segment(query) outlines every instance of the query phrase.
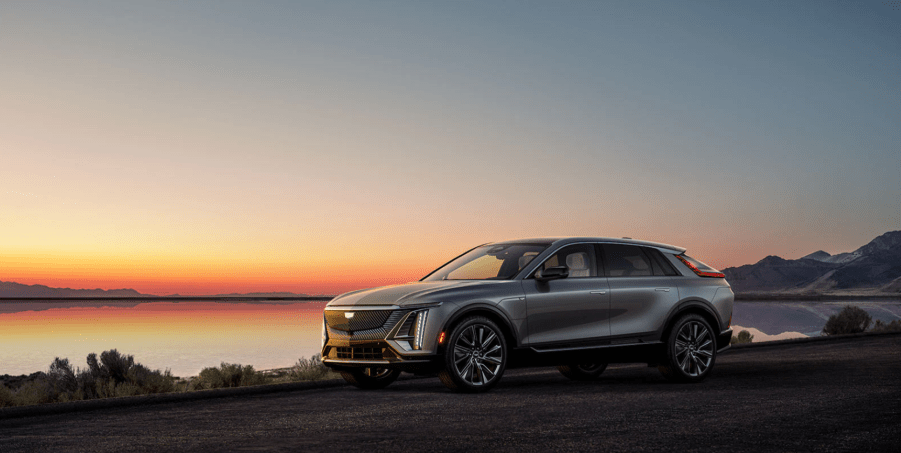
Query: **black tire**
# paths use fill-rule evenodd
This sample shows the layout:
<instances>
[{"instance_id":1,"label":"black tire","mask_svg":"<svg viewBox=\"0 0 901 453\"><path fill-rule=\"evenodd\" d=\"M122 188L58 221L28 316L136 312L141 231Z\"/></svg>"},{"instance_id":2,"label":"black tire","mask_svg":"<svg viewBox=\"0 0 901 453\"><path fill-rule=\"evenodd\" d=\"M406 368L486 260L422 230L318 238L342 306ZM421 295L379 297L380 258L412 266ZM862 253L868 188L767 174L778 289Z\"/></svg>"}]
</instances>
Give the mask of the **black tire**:
<instances>
[{"instance_id":1,"label":"black tire","mask_svg":"<svg viewBox=\"0 0 901 453\"><path fill-rule=\"evenodd\" d=\"M505 370L508 353L506 342L501 329L490 319L480 316L475 316L465 319L454 327L450 335L444 357L444 367L438 374L443 384L454 391L472 393L484 392L495 386L500 380Z\"/></svg>"},{"instance_id":2,"label":"black tire","mask_svg":"<svg viewBox=\"0 0 901 453\"><path fill-rule=\"evenodd\" d=\"M566 377L572 380L579 381L590 381L597 380L605 370L608 364L606 363L583 363L579 364L558 365L558 371Z\"/></svg>"},{"instance_id":3,"label":"black tire","mask_svg":"<svg viewBox=\"0 0 901 453\"><path fill-rule=\"evenodd\" d=\"M708 322L698 314L688 314L678 319L673 325L666 342L665 358L658 368L662 375L670 381L691 383L700 382L709 374L715 364L717 347L716 335Z\"/></svg>"},{"instance_id":4,"label":"black tire","mask_svg":"<svg viewBox=\"0 0 901 453\"><path fill-rule=\"evenodd\" d=\"M360 368L359 370L349 371L341 371L340 373L347 382L361 389L369 390L385 388L396 380L400 374L400 370L394 370L383 368Z\"/></svg>"}]
</instances>

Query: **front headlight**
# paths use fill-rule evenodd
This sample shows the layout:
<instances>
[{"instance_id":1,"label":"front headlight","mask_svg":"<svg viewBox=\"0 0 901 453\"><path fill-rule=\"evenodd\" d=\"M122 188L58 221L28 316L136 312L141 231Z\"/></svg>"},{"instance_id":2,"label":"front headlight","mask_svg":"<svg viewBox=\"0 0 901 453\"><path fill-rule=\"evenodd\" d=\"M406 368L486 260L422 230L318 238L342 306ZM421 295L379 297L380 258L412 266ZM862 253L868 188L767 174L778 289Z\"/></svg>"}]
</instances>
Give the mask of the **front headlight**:
<instances>
[{"instance_id":1,"label":"front headlight","mask_svg":"<svg viewBox=\"0 0 901 453\"><path fill-rule=\"evenodd\" d=\"M418 312L417 314L417 318L415 322L414 336L413 341L413 349L418 350L422 349L422 345L424 336L427 317L429 310L425 309Z\"/></svg>"},{"instance_id":2,"label":"front headlight","mask_svg":"<svg viewBox=\"0 0 901 453\"><path fill-rule=\"evenodd\" d=\"M394 340L404 351L421 350L423 346L423 342L429 309L419 309L409 313L390 339Z\"/></svg>"},{"instance_id":3,"label":"front headlight","mask_svg":"<svg viewBox=\"0 0 901 453\"><path fill-rule=\"evenodd\" d=\"M328 340L328 336L325 317L323 317L321 336L321 350L325 346Z\"/></svg>"}]
</instances>

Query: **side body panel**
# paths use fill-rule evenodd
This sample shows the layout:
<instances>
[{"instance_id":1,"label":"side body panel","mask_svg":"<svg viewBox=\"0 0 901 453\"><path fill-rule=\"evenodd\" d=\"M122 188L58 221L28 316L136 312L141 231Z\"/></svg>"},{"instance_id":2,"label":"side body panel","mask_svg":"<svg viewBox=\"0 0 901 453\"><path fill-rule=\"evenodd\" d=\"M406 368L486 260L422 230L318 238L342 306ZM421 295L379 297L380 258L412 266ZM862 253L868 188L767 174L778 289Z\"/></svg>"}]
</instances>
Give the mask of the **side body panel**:
<instances>
[{"instance_id":1,"label":"side body panel","mask_svg":"<svg viewBox=\"0 0 901 453\"><path fill-rule=\"evenodd\" d=\"M567 278L545 282L540 282L534 279L523 280L523 289L526 297L527 311L528 334L524 339L523 344L536 344L563 341L592 339L610 336L609 314L610 310L610 297L606 277L594 277L592 278Z\"/></svg>"},{"instance_id":2,"label":"side body panel","mask_svg":"<svg viewBox=\"0 0 901 453\"><path fill-rule=\"evenodd\" d=\"M610 333L614 336L635 334L656 331L665 323L670 309L679 301L679 291L673 281L672 277L660 276L644 276L640 277L608 277L611 292L610 307Z\"/></svg>"}]
</instances>

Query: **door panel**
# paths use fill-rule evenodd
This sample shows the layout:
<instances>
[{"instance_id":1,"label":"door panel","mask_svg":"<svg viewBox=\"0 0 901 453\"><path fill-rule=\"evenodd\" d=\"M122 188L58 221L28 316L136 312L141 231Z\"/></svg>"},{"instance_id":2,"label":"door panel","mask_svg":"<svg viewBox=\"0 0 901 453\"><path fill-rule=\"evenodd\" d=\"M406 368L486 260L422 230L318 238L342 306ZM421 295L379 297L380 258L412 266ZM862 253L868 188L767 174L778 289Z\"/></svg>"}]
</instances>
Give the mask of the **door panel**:
<instances>
[{"instance_id":1,"label":"door panel","mask_svg":"<svg viewBox=\"0 0 901 453\"><path fill-rule=\"evenodd\" d=\"M671 277L658 276L648 277L611 277L607 279L610 289L610 332L611 336L636 334L653 331L660 327L665 321L669 309L678 301L678 292Z\"/></svg>"},{"instance_id":2,"label":"door panel","mask_svg":"<svg viewBox=\"0 0 901 453\"><path fill-rule=\"evenodd\" d=\"M606 277L594 278L566 278L542 283L532 279L523 281L528 313L527 322L529 334L526 338L525 344L533 344L562 341L583 340L610 336L609 315L610 294Z\"/></svg>"},{"instance_id":3,"label":"door panel","mask_svg":"<svg viewBox=\"0 0 901 453\"><path fill-rule=\"evenodd\" d=\"M612 336L639 334L656 330L662 325L669 310L678 300L679 294L672 277L665 276L663 270L641 246L622 244L604 244L602 248L603 262L611 292L610 307L611 311L610 326Z\"/></svg>"},{"instance_id":4,"label":"door panel","mask_svg":"<svg viewBox=\"0 0 901 453\"><path fill-rule=\"evenodd\" d=\"M566 266L570 276L565 278L542 282L532 278L523 279L523 289L526 297L528 334L524 342L529 344L596 339L609 336L609 291L606 278L597 272L596 248L591 244L574 244L562 248L542 263L537 269L559 266Z\"/></svg>"}]
</instances>

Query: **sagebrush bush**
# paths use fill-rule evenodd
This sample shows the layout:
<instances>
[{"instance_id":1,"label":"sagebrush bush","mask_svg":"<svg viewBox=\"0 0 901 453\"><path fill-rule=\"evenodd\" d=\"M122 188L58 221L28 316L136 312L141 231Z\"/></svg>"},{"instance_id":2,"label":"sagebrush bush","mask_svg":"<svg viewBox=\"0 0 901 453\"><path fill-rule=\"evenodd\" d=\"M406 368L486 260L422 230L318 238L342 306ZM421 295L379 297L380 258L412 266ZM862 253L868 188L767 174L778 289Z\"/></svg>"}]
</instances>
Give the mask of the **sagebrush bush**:
<instances>
[{"instance_id":1,"label":"sagebrush bush","mask_svg":"<svg viewBox=\"0 0 901 453\"><path fill-rule=\"evenodd\" d=\"M732 337L730 343L731 344L741 344L752 343L754 336L750 334L749 330L743 330L736 335Z\"/></svg>"},{"instance_id":2,"label":"sagebrush bush","mask_svg":"<svg viewBox=\"0 0 901 453\"><path fill-rule=\"evenodd\" d=\"M135 362L133 356L120 354L116 349L102 352L99 361L93 352L87 356L87 368L74 370L68 359L55 358L46 372L33 375L16 389L10 389L5 386L0 386L0 407L30 405L110 397L171 392L175 390L174 378L169 371L151 370L140 364Z\"/></svg>"},{"instance_id":3,"label":"sagebrush bush","mask_svg":"<svg viewBox=\"0 0 901 453\"><path fill-rule=\"evenodd\" d=\"M317 354L309 359L303 358L299 359L296 365L289 370L288 375L288 379L296 381L310 381L331 378L336 378L338 375L322 363L321 354Z\"/></svg>"},{"instance_id":4,"label":"sagebrush bush","mask_svg":"<svg viewBox=\"0 0 901 453\"><path fill-rule=\"evenodd\" d=\"M856 306L849 306L844 307L838 314L831 315L827 321L822 331L823 335L830 335L851 334L864 332L870 325L872 318L866 311Z\"/></svg>"},{"instance_id":5,"label":"sagebrush bush","mask_svg":"<svg viewBox=\"0 0 901 453\"><path fill-rule=\"evenodd\" d=\"M239 364L231 364L222 362L220 367L212 367L204 368L200 373L198 377L191 381L190 388L194 390L224 388L258 385L266 383L266 376L258 372L250 365L243 366Z\"/></svg>"},{"instance_id":6,"label":"sagebrush bush","mask_svg":"<svg viewBox=\"0 0 901 453\"><path fill-rule=\"evenodd\" d=\"M872 332L901 332L901 320L894 320L888 323L885 323L880 320L876 320L874 326L869 330Z\"/></svg>"},{"instance_id":7,"label":"sagebrush bush","mask_svg":"<svg viewBox=\"0 0 901 453\"><path fill-rule=\"evenodd\" d=\"M15 395L12 390L11 390L4 385L0 384L0 408L5 407L15 406Z\"/></svg>"}]
</instances>

